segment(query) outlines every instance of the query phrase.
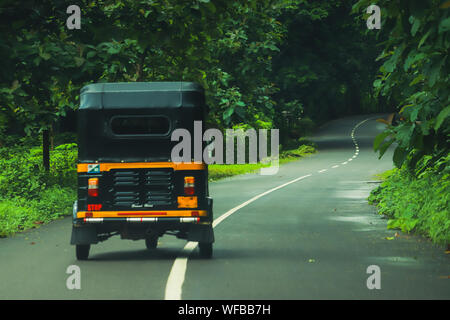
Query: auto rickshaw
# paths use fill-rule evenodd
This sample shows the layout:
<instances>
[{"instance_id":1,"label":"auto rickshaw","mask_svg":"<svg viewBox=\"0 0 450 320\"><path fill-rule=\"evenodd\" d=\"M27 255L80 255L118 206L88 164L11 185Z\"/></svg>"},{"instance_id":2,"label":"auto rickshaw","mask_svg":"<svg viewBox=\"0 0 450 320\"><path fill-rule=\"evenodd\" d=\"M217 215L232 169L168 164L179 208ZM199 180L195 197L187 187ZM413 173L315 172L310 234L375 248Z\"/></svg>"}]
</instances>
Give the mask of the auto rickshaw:
<instances>
[{"instance_id":1,"label":"auto rickshaw","mask_svg":"<svg viewBox=\"0 0 450 320\"><path fill-rule=\"evenodd\" d=\"M207 111L203 87L191 82L136 82L132 83L96 83L82 87L80 95L80 106L77 112L78 140L78 197L73 208L73 224L71 242L76 248L77 260L88 260L90 246L118 234L122 239L145 240L146 247L151 250L156 249L159 238L166 234L190 241L199 242L200 257L211 258L213 249L214 235L212 226L213 216L213 202L208 189L208 166L203 162L174 162L171 158L171 151L176 142L171 140L171 133L179 127L194 132L194 121L203 121Z\"/></svg>"}]
</instances>

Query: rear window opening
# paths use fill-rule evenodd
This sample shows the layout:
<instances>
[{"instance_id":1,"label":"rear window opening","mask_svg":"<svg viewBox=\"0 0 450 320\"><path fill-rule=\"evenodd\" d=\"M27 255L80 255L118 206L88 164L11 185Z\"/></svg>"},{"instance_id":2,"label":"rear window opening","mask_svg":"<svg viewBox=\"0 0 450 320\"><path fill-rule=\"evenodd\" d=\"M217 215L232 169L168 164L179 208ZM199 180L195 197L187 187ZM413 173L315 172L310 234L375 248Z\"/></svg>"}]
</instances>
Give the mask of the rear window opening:
<instances>
[{"instance_id":1,"label":"rear window opening","mask_svg":"<svg viewBox=\"0 0 450 320\"><path fill-rule=\"evenodd\" d=\"M169 119L164 116L117 116L112 119L110 124L113 134L120 135L166 135L169 133L170 127Z\"/></svg>"}]
</instances>

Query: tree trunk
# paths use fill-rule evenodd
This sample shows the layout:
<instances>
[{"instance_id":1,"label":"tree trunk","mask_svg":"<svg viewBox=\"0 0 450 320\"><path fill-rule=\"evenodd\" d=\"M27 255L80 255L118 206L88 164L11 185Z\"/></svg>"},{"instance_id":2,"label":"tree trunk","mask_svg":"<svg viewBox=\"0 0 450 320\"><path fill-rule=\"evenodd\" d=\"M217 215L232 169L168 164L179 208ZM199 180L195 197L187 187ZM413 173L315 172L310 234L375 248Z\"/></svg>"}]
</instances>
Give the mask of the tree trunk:
<instances>
[{"instance_id":1,"label":"tree trunk","mask_svg":"<svg viewBox=\"0 0 450 320\"><path fill-rule=\"evenodd\" d=\"M46 172L49 172L50 166L50 137L49 130L47 129L43 131L43 165Z\"/></svg>"}]
</instances>

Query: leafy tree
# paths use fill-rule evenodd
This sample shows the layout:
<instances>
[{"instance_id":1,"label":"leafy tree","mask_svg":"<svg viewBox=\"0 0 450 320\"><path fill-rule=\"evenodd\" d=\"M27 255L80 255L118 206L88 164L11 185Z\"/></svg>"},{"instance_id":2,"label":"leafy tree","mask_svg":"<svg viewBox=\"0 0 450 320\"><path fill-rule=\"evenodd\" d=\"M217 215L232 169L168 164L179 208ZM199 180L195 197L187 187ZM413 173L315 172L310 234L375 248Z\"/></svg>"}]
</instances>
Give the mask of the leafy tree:
<instances>
[{"instance_id":1,"label":"leafy tree","mask_svg":"<svg viewBox=\"0 0 450 320\"><path fill-rule=\"evenodd\" d=\"M302 104L303 116L308 116L319 122L347 114L375 111L376 101L372 98L372 90L371 86L376 70L376 64L374 60L376 56L374 36L363 34L366 29L365 23L357 22L351 14L351 1L298 1L293 4L297 9L286 12L280 20L288 29L287 39L280 48L282 52L275 58L274 69L278 71L274 76L280 90L275 99L280 102L282 110L285 102L297 100ZM284 118L279 118L278 123L283 122Z\"/></svg>"},{"instance_id":2,"label":"leafy tree","mask_svg":"<svg viewBox=\"0 0 450 320\"><path fill-rule=\"evenodd\" d=\"M427 0L393 1L370 1L362 0L354 5L354 12L360 12L371 3L376 3L382 9L382 24L380 33L388 33L389 37L383 44L383 50L377 59L384 62L380 69L380 74L373 84L379 93L398 104L398 111L402 120L398 124L391 126L375 140L374 146L380 153L380 158L394 141L397 145L393 158L394 162L399 168L405 162L410 169L414 169L417 163L426 156L432 156L427 161L428 166L432 166L448 155L450 128L449 124L450 114L449 78L450 63L448 56L450 45L450 32L449 1ZM448 164L443 161L438 170L443 170Z\"/></svg>"}]
</instances>

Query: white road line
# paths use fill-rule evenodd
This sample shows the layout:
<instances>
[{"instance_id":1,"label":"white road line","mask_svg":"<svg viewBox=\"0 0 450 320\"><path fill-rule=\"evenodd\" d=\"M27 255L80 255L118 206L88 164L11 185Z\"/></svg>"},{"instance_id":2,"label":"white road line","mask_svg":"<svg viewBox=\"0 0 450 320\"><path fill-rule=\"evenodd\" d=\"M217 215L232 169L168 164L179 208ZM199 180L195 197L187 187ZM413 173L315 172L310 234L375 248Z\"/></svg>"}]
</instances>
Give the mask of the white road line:
<instances>
[{"instance_id":1,"label":"white road line","mask_svg":"<svg viewBox=\"0 0 450 320\"><path fill-rule=\"evenodd\" d=\"M342 165L345 165L349 162L347 161L345 162L343 162Z\"/></svg>"},{"instance_id":2,"label":"white road line","mask_svg":"<svg viewBox=\"0 0 450 320\"><path fill-rule=\"evenodd\" d=\"M197 247L198 243L196 242L188 242L182 250L180 256L176 258L173 264L166 284L164 300L181 300L182 296L182 288L185 278L188 258L191 252ZM231 209L213 221L212 227L214 228L225 219L240 209L262 197L272 192L280 189L291 184L311 176L313 174L309 174L290 181L277 187L273 188L258 195ZM342 164L345 164L354 159L359 154L359 148L354 137L355 130L362 124L371 119L372 118L368 118L355 125L351 133L351 136L354 142L356 148L356 152L354 156ZM327 169L323 169L317 172L321 173L327 171ZM336 168L340 165L336 165L331 168Z\"/></svg>"},{"instance_id":3,"label":"white road line","mask_svg":"<svg viewBox=\"0 0 450 320\"><path fill-rule=\"evenodd\" d=\"M165 300L181 300L182 290L182 286L184 282L187 266L188 255L197 247L198 243L196 242L188 242L185 246L182 251L183 256L176 258L173 264L166 284L165 293ZM311 176L313 174L308 174L271 189L260 194L231 209L214 220L212 227L215 228L219 223L240 209L262 197L272 192L280 189L298 181Z\"/></svg>"}]
</instances>

